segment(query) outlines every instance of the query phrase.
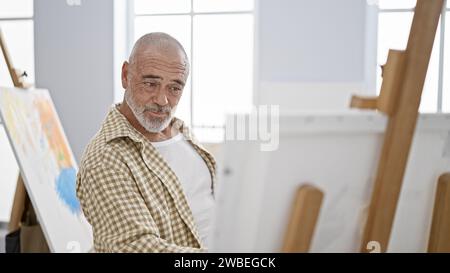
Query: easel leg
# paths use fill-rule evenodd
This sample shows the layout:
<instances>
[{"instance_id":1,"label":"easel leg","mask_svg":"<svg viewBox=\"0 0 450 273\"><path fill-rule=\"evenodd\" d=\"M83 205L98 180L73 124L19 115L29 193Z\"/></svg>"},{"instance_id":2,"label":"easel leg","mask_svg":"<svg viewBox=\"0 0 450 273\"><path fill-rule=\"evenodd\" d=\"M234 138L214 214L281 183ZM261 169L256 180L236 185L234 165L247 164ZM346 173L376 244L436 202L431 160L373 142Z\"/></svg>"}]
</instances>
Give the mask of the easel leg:
<instances>
[{"instance_id":1,"label":"easel leg","mask_svg":"<svg viewBox=\"0 0 450 273\"><path fill-rule=\"evenodd\" d=\"M14 197L8 229L11 233L12 232L20 228L20 224L23 214L24 214L25 206L26 195L27 195L23 180L21 175L19 174L17 181L15 194Z\"/></svg>"},{"instance_id":2,"label":"easel leg","mask_svg":"<svg viewBox=\"0 0 450 273\"><path fill-rule=\"evenodd\" d=\"M297 192L291 214L286 234L282 252L289 252L293 253L304 252L309 252L310 246L319 214L323 198L323 192L315 187L306 185L300 187Z\"/></svg>"},{"instance_id":3,"label":"easel leg","mask_svg":"<svg viewBox=\"0 0 450 273\"><path fill-rule=\"evenodd\" d=\"M432 221L432 225L430 233L428 248L428 252L436 253L443 252L450 253L450 172L442 175L439 179L437 188L436 193L435 202Z\"/></svg>"}]
</instances>

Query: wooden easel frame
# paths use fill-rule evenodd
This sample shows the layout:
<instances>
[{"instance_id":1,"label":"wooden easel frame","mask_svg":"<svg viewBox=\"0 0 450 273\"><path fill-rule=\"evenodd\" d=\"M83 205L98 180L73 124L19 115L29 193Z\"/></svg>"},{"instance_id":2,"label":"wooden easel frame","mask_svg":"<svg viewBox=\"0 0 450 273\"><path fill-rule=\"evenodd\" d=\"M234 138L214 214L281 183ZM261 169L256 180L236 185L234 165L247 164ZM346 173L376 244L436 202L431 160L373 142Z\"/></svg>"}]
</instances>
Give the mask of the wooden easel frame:
<instances>
[{"instance_id":1,"label":"wooden easel frame","mask_svg":"<svg viewBox=\"0 0 450 273\"><path fill-rule=\"evenodd\" d=\"M379 161L377 175L373 191L368 215L360 248L361 252L369 252L367 246L374 241L379 243L382 253L387 249L398 200L416 125L421 97L440 15L444 6L444 0L418 0L416 6L412 25L406 50L389 50L387 63L383 67L383 80L380 95L372 98L353 96L349 107L378 110L388 115L389 119L384 138L384 143ZM300 188L295 200L283 248L284 252L308 252L322 201L322 193L313 188ZM430 242L430 250L437 250L435 239L438 233L442 233L442 226L449 227L448 219L444 221L438 217L448 207L447 203L443 204L442 197L440 203L436 203L435 216L433 222L434 232ZM448 190L449 178L447 174L445 183L446 195L450 194ZM440 188L444 187L442 181Z\"/></svg>"},{"instance_id":2,"label":"wooden easel frame","mask_svg":"<svg viewBox=\"0 0 450 273\"><path fill-rule=\"evenodd\" d=\"M379 98L364 98L356 96L352 98L351 107L370 109L376 109L388 115L389 119L384 138L384 142L379 162L377 175L373 191L367 220L360 250L364 253L368 251L367 246L369 242L374 241L380 244L381 252L385 252L387 249L398 200L417 121L419 106L439 19L444 5L444 0L418 0L416 6L406 51L389 51L387 63L383 72L383 82Z\"/></svg>"},{"instance_id":3,"label":"wooden easel frame","mask_svg":"<svg viewBox=\"0 0 450 273\"><path fill-rule=\"evenodd\" d=\"M19 229L21 220L25 210L26 203L28 198L24 183L21 175L19 174L18 176L11 214L10 220L8 226L8 230L11 232ZM25 83L24 78L26 75L26 73L14 68L11 59L9 52L6 45L2 30L0 28L0 46L12 80L15 87L25 89L31 87Z\"/></svg>"},{"instance_id":4,"label":"wooden easel frame","mask_svg":"<svg viewBox=\"0 0 450 273\"><path fill-rule=\"evenodd\" d=\"M433 253L450 253L450 173L443 173L439 178L435 196L435 202L434 206L432 222L429 239L428 246L428 252Z\"/></svg>"},{"instance_id":5,"label":"wooden easel frame","mask_svg":"<svg viewBox=\"0 0 450 273\"><path fill-rule=\"evenodd\" d=\"M309 252L312 240L322 204L324 193L316 187L306 184L299 187L297 191L291 212L290 219L286 232L282 249L281 252L292 253L305 253Z\"/></svg>"}]
</instances>

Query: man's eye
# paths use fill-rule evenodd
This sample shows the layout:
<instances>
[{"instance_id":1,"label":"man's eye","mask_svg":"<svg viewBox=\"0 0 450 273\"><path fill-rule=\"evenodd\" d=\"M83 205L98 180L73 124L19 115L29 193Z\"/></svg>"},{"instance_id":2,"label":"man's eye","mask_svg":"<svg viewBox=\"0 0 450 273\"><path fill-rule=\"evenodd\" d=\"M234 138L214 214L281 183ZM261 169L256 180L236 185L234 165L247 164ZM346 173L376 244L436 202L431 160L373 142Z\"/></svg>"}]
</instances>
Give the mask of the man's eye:
<instances>
[{"instance_id":1,"label":"man's eye","mask_svg":"<svg viewBox=\"0 0 450 273\"><path fill-rule=\"evenodd\" d=\"M178 87L171 87L170 90L171 93L176 95L180 93L181 93L182 89Z\"/></svg>"},{"instance_id":2,"label":"man's eye","mask_svg":"<svg viewBox=\"0 0 450 273\"><path fill-rule=\"evenodd\" d=\"M157 86L157 83L155 82L144 82L145 85L149 87L153 87Z\"/></svg>"}]
</instances>

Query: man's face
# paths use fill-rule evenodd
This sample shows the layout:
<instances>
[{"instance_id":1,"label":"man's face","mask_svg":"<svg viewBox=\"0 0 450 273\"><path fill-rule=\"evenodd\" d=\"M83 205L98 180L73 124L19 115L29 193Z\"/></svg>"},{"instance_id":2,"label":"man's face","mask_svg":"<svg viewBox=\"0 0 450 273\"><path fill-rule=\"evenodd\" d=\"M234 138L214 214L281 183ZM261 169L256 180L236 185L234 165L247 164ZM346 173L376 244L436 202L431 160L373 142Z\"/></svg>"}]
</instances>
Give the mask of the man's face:
<instances>
[{"instance_id":1,"label":"man's face","mask_svg":"<svg viewBox=\"0 0 450 273\"><path fill-rule=\"evenodd\" d=\"M188 75L188 65L181 50L175 49L166 50L164 53L150 49L136 53L134 60L131 64L125 63L123 68L122 75L123 87L126 89L125 94L125 100L139 122L147 131L154 133L160 132L166 128L170 123L182 94Z\"/></svg>"}]
</instances>

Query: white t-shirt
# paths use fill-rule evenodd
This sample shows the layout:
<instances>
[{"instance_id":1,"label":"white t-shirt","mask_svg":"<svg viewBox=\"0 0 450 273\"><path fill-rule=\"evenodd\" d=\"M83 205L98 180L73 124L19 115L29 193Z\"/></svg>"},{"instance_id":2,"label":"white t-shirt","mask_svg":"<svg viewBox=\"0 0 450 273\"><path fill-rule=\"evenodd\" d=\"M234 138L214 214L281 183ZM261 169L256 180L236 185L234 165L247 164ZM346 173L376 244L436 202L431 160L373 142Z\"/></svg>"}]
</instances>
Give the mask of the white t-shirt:
<instances>
[{"instance_id":1,"label":"white t-shirt","mask_svg":"<svg viewBox=\"0 0 450 273\"><path fill-rule=\"evenodd\" d=\"M190 143L185 140L183 135L181 133L167 140L158 142L150 142L159 152L177 176L181 184L190 207L201 239L206 246L209 247L208 235L210 234L214 209L214 199L212 194L211 181L211 174L205 162Z\"/></svg>"}]
</instances>

